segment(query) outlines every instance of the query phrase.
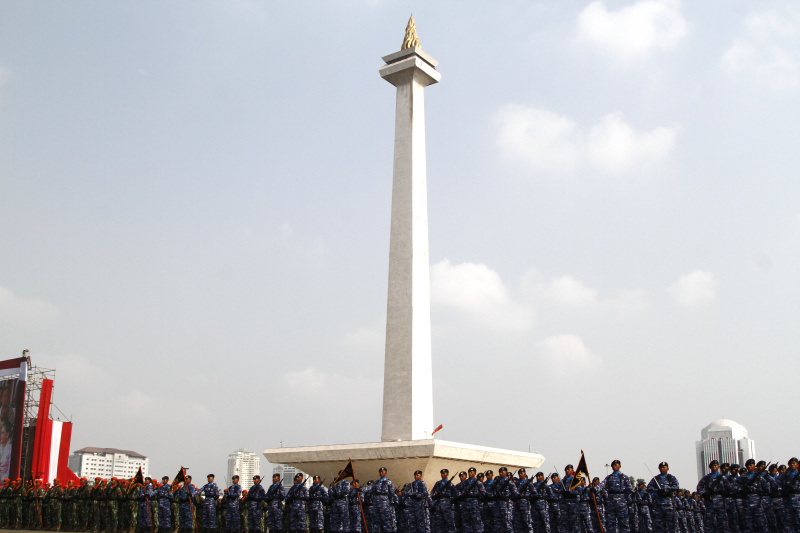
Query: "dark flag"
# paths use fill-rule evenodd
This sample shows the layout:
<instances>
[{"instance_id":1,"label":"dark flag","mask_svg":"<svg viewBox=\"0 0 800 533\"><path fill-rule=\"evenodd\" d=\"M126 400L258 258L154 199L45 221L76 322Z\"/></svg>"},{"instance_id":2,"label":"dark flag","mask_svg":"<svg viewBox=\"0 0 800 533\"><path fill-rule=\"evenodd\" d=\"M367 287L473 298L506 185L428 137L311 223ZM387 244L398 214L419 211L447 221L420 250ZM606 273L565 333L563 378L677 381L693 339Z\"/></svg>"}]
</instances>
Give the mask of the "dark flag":
<instances>
[{"instance_id":1,"label":"dark flag","mask_svg":"<svg viewBox=\"0 0 800 533\"><path fill-rule=\"evenodd\" d=\"M575 470L575 476L569 490L572 490L578 486L579 486L582 478L585 474L587 481L591 478L590 477L586 463L583 450L581 452L581 457L577 467Z\"/></svg>"},{"instance_id":2,"label":"dark flag","mask_svg":"<svg viewBox=\"0 0 800 533\"><path fill-rule=\"evenodd\" d=\"M350 459L347 465L336 477L333 482L335 484L342 480L346 478L351 477L355 479L355 477L353 469L352 460Z\"/></svg>"},{"instance_id":3,"label":"dark flag","mask_svg":"<svg viewBox=\"0 0 800 533\"><path fill-rule=\"evenodd\" d=\"M182 465L178 473L175 477L171 484L171 493L181 488L177 485L180 483L185 483L185 469Z\"/></svg>"},{"instance_id":4,"label":"dark flag","mask_svg":"<svg viewBox=\"0 0 800 533\"><path fill-rule=\"evenodd\" d=\"M144 479L142 469L140 466L137 473L134 477L132 481L132 484L144 484Z\"/></svg>"}]
</instances>

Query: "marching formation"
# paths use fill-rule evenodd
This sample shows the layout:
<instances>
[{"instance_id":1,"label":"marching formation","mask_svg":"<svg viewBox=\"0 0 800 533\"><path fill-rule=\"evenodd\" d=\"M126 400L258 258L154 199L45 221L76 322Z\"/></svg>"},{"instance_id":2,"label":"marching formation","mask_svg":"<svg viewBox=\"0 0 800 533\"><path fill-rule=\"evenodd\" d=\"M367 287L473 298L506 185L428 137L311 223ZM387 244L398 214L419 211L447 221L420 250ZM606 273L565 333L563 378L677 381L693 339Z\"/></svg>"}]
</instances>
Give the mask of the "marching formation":
<instances>
[{"instance_id":1,"label":"marching formation","mask_svg":"<svg viewBox=\"0 0 800 533\"><path fill-rule=\"evenodd\" d=\"M749 460L744 466L710 463L711 473L701 479L694 493L681 488L666 462L659 463L659 472L647 484L622 474L620 460L611 462L613 472L601 481L598 477L590 481L583 456L577 469L567 464L562 479L557 472L530 477L524 468L512 474L506 467L479 473L474 467L451 476L446 468L430 490L417 470L412 481L397 489L381 467L377 479L361 485L354 475L351 462L328 487L317 475L309 488L303 475L298 473L288 491L277 474L266 489L257 475L249 489L244 489L235 475L231 486L221 491L211 474L199 489L183 468L173 480L136 477L129 480L99 479L90 485L84 477L77 486L71 481L64 487L57 478L51 486L40 482L5 481L0 493L0 528L82 531L185 533L227 531L309 533L661 533L779 533L800 532L800 472L797 458L791 458L787 466Z\"/></svg>"}]
</instances>

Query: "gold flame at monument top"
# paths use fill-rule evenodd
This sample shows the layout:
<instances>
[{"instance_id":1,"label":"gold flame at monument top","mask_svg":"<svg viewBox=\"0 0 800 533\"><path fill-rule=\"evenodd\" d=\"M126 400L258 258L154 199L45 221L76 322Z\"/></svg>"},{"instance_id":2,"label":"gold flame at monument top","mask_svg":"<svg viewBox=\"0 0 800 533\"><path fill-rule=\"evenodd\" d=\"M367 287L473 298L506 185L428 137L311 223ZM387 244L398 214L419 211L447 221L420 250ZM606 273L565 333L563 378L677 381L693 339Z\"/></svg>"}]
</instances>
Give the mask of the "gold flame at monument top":
<instances>
[{"instance_id":1,"label":"gold flame at monument top","mask_svg":"<svg viewBox=\"0 0 800 533\"><path fill-rule=\"evenodd\" d=\"M401 49L402 50L413 47L421 47L421 45L417 33L414 19L412 14L409 20L406 29L405 35Z\"/></svg>"}]
</instances>

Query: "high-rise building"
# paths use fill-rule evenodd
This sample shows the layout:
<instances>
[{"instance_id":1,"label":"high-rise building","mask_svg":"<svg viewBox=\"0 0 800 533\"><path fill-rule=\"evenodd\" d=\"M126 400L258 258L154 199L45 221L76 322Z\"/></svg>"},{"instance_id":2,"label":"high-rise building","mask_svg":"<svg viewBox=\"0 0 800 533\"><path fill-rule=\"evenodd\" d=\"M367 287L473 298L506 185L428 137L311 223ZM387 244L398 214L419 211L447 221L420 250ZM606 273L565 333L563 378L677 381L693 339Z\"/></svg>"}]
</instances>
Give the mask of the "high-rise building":
<instances>
[{"instance_id":1,"label":"high-rise building","mask_svg":"<svg viewBox=\"0 0 800 533\"><path fill-rule=\"evenodd\" d=\"M261 461L258 455L243 448L230 454L228 458L227 482L231 484L233 475L238 475L240 478L240 483L243 488L250 488L254 475L260 475Z\"/></svg>"},{"instance_id":2,"label":"high-rise building","mask_svg":"<svg viewBox=\"0 0 800 533\"><path fill-rule=\"evenodd\" d=\"M742 465L749 459L756 457L754 441L748 438L748 433L745 427L729 419L718 419L701 430L701 440L696 442L697 470L699 479L710 472L708 464L715 459L722 463L726 462Z\"/></svg>"},{"instance_id":3,"label":"high-rise building","mask_svg":"<svg viewBox=\"0 0 800 533\"><path fill-rule=\"evenodd\" d=\"M144 476L148 476L149 458L134 451L109 448L86 447L73 452L68 461L68 466L77 476L92 479L99 477L106 479L113 477L128 479L134 477L140 467Z\"/></svg>"},{"instance_id":4,"label":"high-rise building","mask_svg":"<svg viewBox=\"0 0 800 533\"><path fill-rule=\"evenodd\" d=\"M299 473L307 477L305 473L292 466L284 464L273 464L273 475L279 475L281 478L281 482L285 490L288 490L294 483L294 476ZM305 482L305 486L309 487L313 484L313 480L309 477Z\"/></svg>"}]
</instances>

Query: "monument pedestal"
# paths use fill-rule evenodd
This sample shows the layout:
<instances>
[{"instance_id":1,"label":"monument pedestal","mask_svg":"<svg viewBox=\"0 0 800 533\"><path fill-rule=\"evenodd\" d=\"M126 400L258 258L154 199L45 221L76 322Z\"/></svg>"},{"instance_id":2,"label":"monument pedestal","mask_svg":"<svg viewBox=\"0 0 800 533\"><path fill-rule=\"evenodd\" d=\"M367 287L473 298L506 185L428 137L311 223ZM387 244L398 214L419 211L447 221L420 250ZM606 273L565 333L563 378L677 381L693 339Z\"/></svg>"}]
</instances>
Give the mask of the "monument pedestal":
<instances>
[{"instance_id":1,"label":"monument pedestal","mask_svg":"<svg viewBox=\"0 0 800 533\"><path fill-rule=\"evenodd\" d=\"M542 455L452 442L435 439L420 440L279 448L265 449L263 454L270 463L288 464L310 475L318 475L331 482L352 458L355 472L362 483L378 477L378 469L384 465L388 470L388 476L396 486L401 486L413 479L413 472L420 469L423 473L423 478L431 485L440 478L440 469L447 468L452 475L473 466L480 472L491 468L496 472L501 465L513 471L521 467L536 468L544 462Z\"/></svg>"}]
</instances>

